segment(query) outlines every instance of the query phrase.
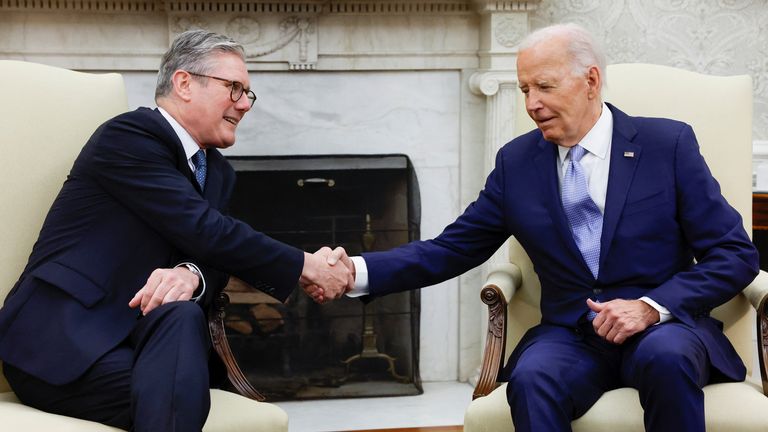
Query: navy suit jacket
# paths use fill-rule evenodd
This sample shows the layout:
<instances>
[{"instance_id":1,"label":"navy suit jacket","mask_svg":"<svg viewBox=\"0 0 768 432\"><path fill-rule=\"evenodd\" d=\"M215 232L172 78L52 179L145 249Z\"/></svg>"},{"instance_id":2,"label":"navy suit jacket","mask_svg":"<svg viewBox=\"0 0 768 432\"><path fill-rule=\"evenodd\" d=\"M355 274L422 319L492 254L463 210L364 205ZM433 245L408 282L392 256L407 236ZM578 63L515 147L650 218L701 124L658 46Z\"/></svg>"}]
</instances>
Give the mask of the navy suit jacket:
<instances>
[{"instance_id":1,"label":"navy suit jacket","mask_svg":"<svg viewBox=\"0 0 768 432\"><path fill-rule=\"evenodd\" d=\"M76 379L102 355L125 339L137 320L138 311L128 307L128 302L156 268L166 268L187 260L195 262L203 271L208 287L203 304L208 304L225 285L230 273L283 301L295 288L303 266L303 252L276 241L254 230L246 224L223 214L235 182L235 171L215 148L207 151L208 171L205 192L201 192L190 169L180 140L159 111L141 108L113 118L98 128L82 150L48 214L25 269L0 310L0 359L52 384L63 384Z\"/></svg>"},{"instance_id":2,"label":"navy suit jacket","mask_svg":"<svg viewBox=\"0 0 768 432\"><path fill-rule=\"evenodd\" d=\"M511 235L515 236L529 255L541 282L541 322L572 327L585 318L587 297L605 302L616 298L633 299L647 296L669 309L672 315L690 328L704 342L713 365L731 379L743 379L745 367L722 331L720 323L708 315L710 311L733 297L754 279L758 271L757 252L743 228L741 216L726 201L700 153L692 128L684 123L666 119L631 117L609 104L614 120L609 178L604 216L599 273L595 281L574 240L561 204L557 168L557 146L544 140L540 131L534 130L507 143L498 153L495 166L477 200L435 239L412 243L390 251L363 255L369 270L369 290L373 296L431 285L458 275L484 262Z\"/></svg>"}]
</instances>

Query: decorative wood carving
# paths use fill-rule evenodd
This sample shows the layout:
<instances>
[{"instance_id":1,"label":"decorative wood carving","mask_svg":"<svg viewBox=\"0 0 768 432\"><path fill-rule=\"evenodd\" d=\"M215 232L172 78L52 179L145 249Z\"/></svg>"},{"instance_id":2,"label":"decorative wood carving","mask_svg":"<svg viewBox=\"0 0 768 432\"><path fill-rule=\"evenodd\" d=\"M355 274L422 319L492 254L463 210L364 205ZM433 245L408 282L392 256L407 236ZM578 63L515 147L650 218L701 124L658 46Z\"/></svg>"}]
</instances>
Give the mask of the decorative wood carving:
<instances>
[{"instance_id":1,"label":"decorative wood carving","mask_svg":"<svg viewBox=\"0 0 768 432\"><path fill-rule=\"evenodd\" d=\"M490 284L481 289L481 300L488 305L489 311L488 330L482 364L478 382L473 393L473 399L487 395L495 388L501 369L505 351L507 302L500 288L495 285Z\"/></svg>"},{"instance_id":2,"label":"decorative wood carving","mask_svg":"<svg viewBox=\"0 0 768 432\"><path fill-rule=\"evenodd\" d=\"M757 310L757 334L760 335L758 339L758 355L763 391L766 396L768 396L768 295L761 300L761 301Z\"/></svg>"},{"instance_id":3,"label":"decorative wood carving","mask_svg":"<svg viewBox=\"0 0 768 432\"><path fill-rule=\"evenodd\" d=\"M228 379L238 392L240 394L256 401L264 401L267 399L251 385L239 367L227 340L224 326L225 308L229 303L229 297L224 293L220 293L211 307L209 318L209 329L214 349L222 360L227 370Z\"/></svg>"}]
</instances>

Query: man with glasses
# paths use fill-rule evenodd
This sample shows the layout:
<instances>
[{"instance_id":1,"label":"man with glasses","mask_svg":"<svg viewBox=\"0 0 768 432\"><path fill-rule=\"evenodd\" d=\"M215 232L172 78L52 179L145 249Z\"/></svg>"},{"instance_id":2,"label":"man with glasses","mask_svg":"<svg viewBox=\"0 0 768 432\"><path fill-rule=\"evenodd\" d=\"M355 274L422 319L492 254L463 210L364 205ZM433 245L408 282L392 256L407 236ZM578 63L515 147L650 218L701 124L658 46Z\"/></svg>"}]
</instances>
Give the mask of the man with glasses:
<instances>
[{"instance_id":1,"label":"man with glasses","mask_svg":"<svg viewBox=\"0 0 768 432\"><path fill-rule=\"evenodd\" d=\"M298 283L322 287L325 296L339 297L352 278L345 266L330 267L325 260L331 249L325 248L312 255L274 240L223 213L233 189L235 172L217 149L233 146L237 126L257 98L251 89L242 46L227 37L204 31L189 31L179 35L161 61L155 97L158 109L141 108L115 117L98 128L82 150L49 213L23 273L0 311L0 354L9 383L22 402L45 411L86 419L136 431L201 431L209 410L209 371L210 345L205 316L206 308L225 285L230 273L281 301L286 299Z\"/></svg>"}]
</instances>

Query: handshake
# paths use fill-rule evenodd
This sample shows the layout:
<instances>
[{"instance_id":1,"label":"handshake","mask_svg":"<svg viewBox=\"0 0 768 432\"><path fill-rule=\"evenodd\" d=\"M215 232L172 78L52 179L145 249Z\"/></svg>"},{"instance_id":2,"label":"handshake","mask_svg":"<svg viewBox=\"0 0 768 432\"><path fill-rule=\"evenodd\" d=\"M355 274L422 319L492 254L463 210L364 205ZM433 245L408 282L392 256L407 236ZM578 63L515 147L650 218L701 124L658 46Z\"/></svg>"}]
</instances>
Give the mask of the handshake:
<instances>
[{"instance_id":1,"label":"handshake","mask_svg":"<svg viewBox=\"0 0 768 432\"><path fill-rule=\"evenodd\" d=\"M355 266L342 246L332 250L328 247L323 247L313 254L305 253L304 265L299 282L303 290L317 303L324 303L331 300L340 298L354 287L355 279Z\"/></svg>"}]
</instances>

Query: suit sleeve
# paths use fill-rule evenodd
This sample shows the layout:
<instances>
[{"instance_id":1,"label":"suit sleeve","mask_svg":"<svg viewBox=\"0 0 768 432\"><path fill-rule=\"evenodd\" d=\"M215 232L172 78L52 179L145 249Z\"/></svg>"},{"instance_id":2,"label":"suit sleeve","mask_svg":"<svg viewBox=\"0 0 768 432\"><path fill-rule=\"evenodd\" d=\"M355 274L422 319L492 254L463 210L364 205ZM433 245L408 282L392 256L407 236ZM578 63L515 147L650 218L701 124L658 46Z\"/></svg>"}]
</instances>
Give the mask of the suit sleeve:
<instances>
[{"instance_id":1,"label":"suit sleeve","mask_svg":"<svg viewBox=\"0 0 768 432\"><path fill-rule=\"evenodd\" d=\"M196 191L189 180L176 168L175 157L170 145L138 123L118 118L103 129L93 152L90 174L117 201L144 221L177 248L196 262L235 275L276 298L284 300L295 288L303 266L303 252L273 239L253 229L245 223L224 215L210 206Z\"/></svg>"},{"instance_id":2,"label":"suit sleeve","mask_svg":"<svg viewBox=\"0 0 768 432\"><path fill-rule=\"evenodd\" d=\"M510 236L504 222L504 174L502 149L497 155L495 168L488 177L484 188L474 202L470 204L461 216L447 227L437 238L424 241L416 241L389 251L363 254L368 270L370 295L377 296L429 286L459 275L487 260L503 243Z\"/></svg>"},{"instance_id":3,"label":"suit sleeve","mask_svg":"<svg viewBox=\"0 0 768 432\"><path fill-rule=\"evenodd\" d=\"M672 315L688 325L694 326L697 318L708 315L711 310L731 299L752 281L758 272L758 253L744 229L741 216L722 196L719 185L713 177L700 152L694 133L690 126L685 125L677 139L674 156L676 191L679 224L696 261L688 270L680 272L647 295L670 310Z\"/></svg>"}]
</instances>

